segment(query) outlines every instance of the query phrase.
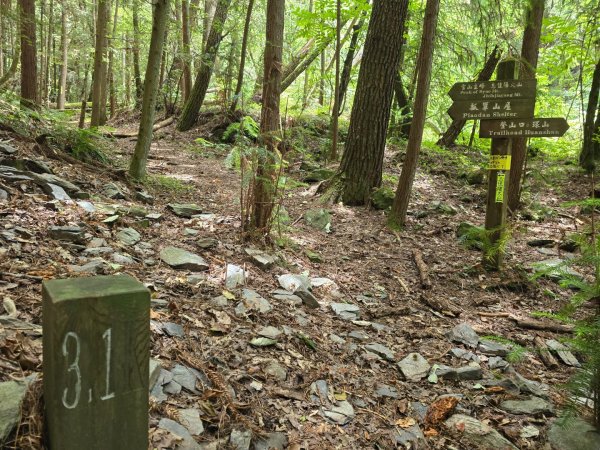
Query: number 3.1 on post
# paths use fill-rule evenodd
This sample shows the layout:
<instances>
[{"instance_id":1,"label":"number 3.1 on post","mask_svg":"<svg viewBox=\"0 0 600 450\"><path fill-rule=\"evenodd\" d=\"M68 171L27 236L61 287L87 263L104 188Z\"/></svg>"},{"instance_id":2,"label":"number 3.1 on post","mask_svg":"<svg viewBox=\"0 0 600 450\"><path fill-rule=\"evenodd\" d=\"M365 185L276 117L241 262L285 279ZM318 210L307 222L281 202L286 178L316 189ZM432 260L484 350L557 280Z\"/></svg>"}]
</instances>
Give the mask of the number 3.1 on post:
<instances>
[{"instance_id":1,"label":"number 3.1 on post","mask_svg":"<svg viewBox=\"0 0 600 450\"><path fill-rule=\"evenodd\" d=\"M43 282L43 312L44 394L50 450L110 449L115 450L144 450L148 449L149 319L150 296L147 289L132 277L122 275L116 276L52 280Z\"/></svg>"}]
</instances>

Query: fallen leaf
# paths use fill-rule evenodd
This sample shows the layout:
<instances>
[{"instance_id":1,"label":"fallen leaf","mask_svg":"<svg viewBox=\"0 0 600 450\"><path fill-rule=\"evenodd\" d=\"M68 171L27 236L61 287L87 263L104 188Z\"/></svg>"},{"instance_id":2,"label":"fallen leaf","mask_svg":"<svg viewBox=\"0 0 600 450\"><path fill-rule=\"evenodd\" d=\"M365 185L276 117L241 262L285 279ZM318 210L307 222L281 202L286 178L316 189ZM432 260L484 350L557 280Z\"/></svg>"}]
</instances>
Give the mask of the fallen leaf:
<instances>
[{"instance_id":1,"label":"fallen leaf","mask_svg":"<svg viewBox=\"0 0 600 450\"><path fill-rule=\"evenodd\" d=\"M430 428L424 431L424 435L427 437L431 437L436 436L439 434L438 431L433 428Z\"/></svg>"},{"instance_id":2,"label":"fallen leaf","mask_svg":"<svg viewBox=\"0 0 600 450\"><path fill-rule=\"evenodd\" d=\"M429 426L434 426L438 424L450 415L450 414L455 408L459 401L457 397L444 397L438 399L431 404L428 409L425 419L425 423Z\"/></svg>"},{"instance_id":3,"label":"fallen leaf","mask_svg":"<svg viewBox=\"0 0 600 450\"><path fill-rule=\"evenodd\" d=\"M395 423L395 425L400 427L403 428L408 428L415 425L416 424L416 420L414 418L410 417L405 417L407 418L402 418L398 419Z\"/></svg>"}]
</instances>

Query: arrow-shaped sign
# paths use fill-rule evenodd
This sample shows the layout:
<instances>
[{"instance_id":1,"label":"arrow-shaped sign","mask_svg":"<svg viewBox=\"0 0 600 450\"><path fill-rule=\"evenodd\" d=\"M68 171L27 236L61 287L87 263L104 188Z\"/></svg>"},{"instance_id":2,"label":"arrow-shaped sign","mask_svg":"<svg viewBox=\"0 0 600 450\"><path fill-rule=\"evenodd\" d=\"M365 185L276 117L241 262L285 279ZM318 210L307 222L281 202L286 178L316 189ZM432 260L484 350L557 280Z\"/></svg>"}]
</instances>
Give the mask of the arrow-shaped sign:
<instances>
[{"instance_id":1,"label":"arrow-shaped sign","mask_svg":"<svg viewBox=\"0 0 600 450\"><path fill-rule=\"evenodd\" d=\"M564 118L534 118L532 119L496 120L482 120L480 127L479 138L485 138L538 137L559 137L564 135L570 126Z\"/></svg>"},{"instance_id":2,"label":"arrow-shaped sign","mask_svg":"<svg viewBox=\"0 0 600 450\"><path fill-rule=\"evenodd\" d=\"M512 100L475 101L455 101L447 112L454 120L492 119L505 119L532 118L535 106L535 98L530 99Z\"/></svg>"},{"instance_id":3,"label":"arrow-shaped sign","mask_svg":"<svg viewBox=\"0 0 600 450\"><path fill-rule=\"evenodd\" d=\"M536 94L536 90L537 80L533 79L527 80L516 80L496 81L474 82L463 82L454 84L447 94L454 100L509 100L518 99L535 98Z\"/></svg>"}]
</instances>

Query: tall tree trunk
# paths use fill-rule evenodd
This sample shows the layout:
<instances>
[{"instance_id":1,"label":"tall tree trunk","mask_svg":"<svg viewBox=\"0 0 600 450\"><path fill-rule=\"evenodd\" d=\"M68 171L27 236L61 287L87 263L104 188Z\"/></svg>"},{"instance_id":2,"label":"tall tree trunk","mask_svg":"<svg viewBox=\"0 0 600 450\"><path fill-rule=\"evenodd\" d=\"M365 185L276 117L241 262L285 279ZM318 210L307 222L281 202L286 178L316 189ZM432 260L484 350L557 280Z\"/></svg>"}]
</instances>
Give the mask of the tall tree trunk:
<instances>
[{"instance_id":1,"label":"tall tree trunk","mask_svg":"<svg viewBox=\"0 0 600 450\"><path fill-rule=\"evenodd\" d=\"M382 167L386 136L393 93L393 82L398 63L408 5L408 0L374 0L370 21L364 47L364 54L359 73L357 86L345 148L338 175L341 179L341 196L345 204L360 205L368 203L373 188L380 186L382 177Z\"/></svg>"},{"instance_id":2,"label":"tall tree trunk","mask_svg":"<svg viewBox=\"0 0 600 450\"><path fill-rule=\"evenodd\" d=\"M519 79L534 79L536 75L542 25L545 4L545 0L531 0L527 10L527 24L524 33L521 54L521 64L519 72ZM521 184L526 156L528 138L514 138L512 142L510 175L508 185L508 200L507 204L509 211L516 211L519 205L520 197Z\"/></svg>"},{"instance_id":3,"label":"tall tree trunk","mask_svg":"<svg viewBox=\"0 0 600 450\"><path fill-rule=\"evenodd\" d=\"M451 124L441 137L436 143L438 146L449 147L453 146L457 138L460 134L466 123L466 120L453 120ZM496 45L487 60L483 68L478 75L476 81L489 81L495 70L502 53L501 49Z\"/></svg>"},{"instance_id":4,"label":"tall tree trunk","mask_svg":"<svg viewBox=\"0 0 600 450\"><path fill-rule=\"evenodd\" d=\"M54 0L50 0L48 15L48 25L46 39L42 45L45 45L45 49L43 71L42 103L47 107L49 104L49 82L51 49L53 37L54 13Z\"/></svg>"},{"instance_id":5,"label":"tall tree trunk","mask_svg":"<svg viewBox=\"0 0 600 450\"><path fill-rule=\"evenodd\" d=\"M133 42L133 49L132 47L135 84L135 97L136 95L135 108L138 109L141 105L141 101L143 93L143 88L141 76L140 61L139 55L140 49L140 43L139 36L140 32L139 25L139 19L138 8L140 7L139 0L133 0L132 5Z\"/></svg>"},{"instance_id":6,"label":"tall tree trunk","mask_svg":"<svg viewBox=\"0 0 600 450\"><path fill-rule=\"evenodd\" d=\"M308 106L310 87L309 81L310 79L310 72L307 67L307 69L304 74L303 98L302 103L302 109L304 109ZM313 12L314 0L309 0L309 12L311 13Z\"/></svg>"},{"instance_id":7,"label":"tall tree trunk","mask_svg":"<svg viewBox=\"0 0 600 450\"><path fill-rule=\"evenodd\" d=\"M116 38L118 15L119 1L115 0L114 5L114 13L113 24L109 48L109 57L107 73L109 98L110 102L110 117L112 118L115 116L117 105L115 81L114 70L114 43Z\"/></svg>"},{"instance_id":8,"label":"tall tree trunk","mask_svg":"<svg viewBox=\"0 0 600 450\"><path fill-rule=\"evenodd\" d=\"M205 0L204 8L203 25L203 34L202 47L203 53L206 52L207 45L213 23L214 18L216 14L217 4L218 0Z\"/></svg>"},{"instance_id":9,"label":"tall tree trunk","mask_svg":"<svg viewBox=\"0 0 600 450\"><path fill-rule=\"evenodd\" d=\"M394 86L395 96L397 103L398 109L401 115L400 122L397 126L400 132L400 135L406 138L409 137L413 116L409 99L401 77L400 71L396 71Z\"/></svg>"},{"instance_id":10,"label":"tall tree trunk","mask_svg":"<svg viewBox=\"0 0 600 450\"><path fill-rule=\"evenodd\" d=\"M4 9L4 1L0 0L0 79L2 79L4 74L4 65L5 61L4 48L4 41L5 17L6 13Z\"/></svg>"},{"instance_id":11,"label":"tall tree trunk","mask_svg":"<svg viewBox=\"0 0 600 450\"><path fill-rule=\"evenodd\" d=\"M66 96L66 86L68 66L68 41L67 18L67 0L62 0L61 23L61 65L60 81L58 91L58 95L57 106L59 110L63 110L65 106Z\"/></svg>"},{"instance_id":12,"label":"tall tree trunk","mask_svg":"<svg viewBox=\"0 0 600 450\"><path fill-rule=\"evenodd\" d=\"M320 64L319 93L319 97L318 99L319 105L324 106L325 102L325 74L326 76L325 69L325 47L319 52L320 58ZM310 64L310 61L306 66L307 68Z\"/></svg>"},{"instance_id":13,"label":"tall tree trunk","mask_svg":"<svg viewBox=\"0 0 600 450\"><path fill-rule=\"evenodd\" d=\"M364 20L362 17L353 27L353 31L347 53L344 62L340 82L338 106L337 110L340 115L343 103L344 105L344 99L351 79L352 65L358 42L361 30L364 24Z\"/></svg>"},{"instance_id":14,"label":"tall tree trunk","mask_svg":"<svg viewBox=\"0 0 600 450\"><path fill-rule=\"evenodd\" d=\"M226 20L228 9L232 0L219 0L217 6L210 33L208 37L206 48L190 96L183 109L178 125L178 131L186 131L190 129L196 121L207 91L212 73L214 64L222 37L223 26Z\"/></svg>"},{"instance_id":15,"label":"tall tree trunk","mask_svg":"<svg viewBox=\"0 0 600 450\"><path fill-rule=\"evenodd\" d=\"M106 74L105 65L103 61L106 55L106 39L109 10L109 0L98 0L97 9L94 64L93 75L92 100L92 110L91 114L90 127L98 127L102 122L102 92L105 87L106 81Z\"/></svg>"},{"instance_id":16,"label":"tall tree trunk","mask_svg":"<svg viewBox=\"0 0 600 450\"><path fill-rule=\"evenodd\" d=\"M431 70L439 10L440 0L428 0L426 5L423 29L418 61L419 71L417 82L413 118L406 153L398 186L389 219L390 223L400 226L404 225L419 155L427 112L427 105L429 97Z\"/></svg>"},{"instance_id":17,"label":"tall tree trunk","mask_svg":"<svg viewBox=\"0 0 600 450\"><path fill-rule=\"evenodd\" d=\"M254 0L249 0L245 21L243 34L241 51L240 62L236 86L233 96L233 100L230 109L231 113L235 112L240 95L242 90L246 57L247 47L249 35L249 29L251 20L252 10L254 6Z\"/></svg>"},{"instance_id":18,"label":"tall tree trunk","mask_svg":"<svg viewBox=\"0 0 600 450\"><path fill-rule=\"evenodd\" d=\"M38 102L37 89L37 67L36 44L36 29L35 6L35 0L20 0L20 27L21 47L20 51L21 55L21 105L25 107L31 108L36 106Z\"/></svg>"},{"instance_id":19,"label":"tall tree trunk","mask_svg":"<svg viewBox=\"0 0 600 450\"><path fill-rule=\"evenodd\" d=\"M250 229L258 233L268 233L271 220L276 184L274 169L275 161L277 161L277 148L279 140L280 120L281 73L285 10L285 0L268 0L266 15L266 39L264 57L263 97L261 113L261 139L265 145L266 152L259 152L257 171L253 186L253 202Z\"/></svg>"},{"instance_id":20,"label":"tall tree trunk","mask_svg":"<svg viewBox=\"0 0 600 450\"><path fill-rule=\"evenodd\" d=\"M338 148L339 120L339 113L340 105L339 101L340 97L340 57L341 35L341 0L336 0L336 33L335 64L334 102L332 110L331 133L332 147L331 145L330 158L332 160L337 160L338 156Z\"/></svg>"},{"instance_id":21,"label":"tall tree trunk","mask_svg":"<svg viewBox=\"0 0 600 450\"><path fill-rule=\"evenodd\" d=\"M144 91L138 136L137 142L130 166L129 173L134 179L142 179L146 174L146 167L148 155L152 139L152 135L155 109L158 93L161 61L163 52L163 47L168 24L169 4L169 0L157 0L154 4L152 33L144 86Z\"/></svg>"},{"instance_id":22,"label":"tall tree trunk","mask_svg":"<svg viewBox=\"0 0 600 450\"><path fill-rule=\"evenodd\" d=\"M588 172L594 171L596 167L596 160L600 159L599 142L593 140L596 134L596 139L600 139L600 114L599 103L600 81L600 59L596 64L593 74L591 87L589 93L584 125L583 141L582 148L579 159L579 165ZM595 123L594 118L597 113Z\"/></svg>"},{"instance_id":23,"label":"tall tree trunk","mask_svg":"<svg viewBox=\"0 0 600 450\"><path fill-rule=\"evenodd\" d=\"M181 13L182 27L182 55L183 71L182 76L183 92L182 101L185 103L189 97L192 87L192 70L191 65L192 61L191 54L191 37L190 30L189 7L189 0L182 0L181 5L182 15Z\"/></svg>"}]
</instances>

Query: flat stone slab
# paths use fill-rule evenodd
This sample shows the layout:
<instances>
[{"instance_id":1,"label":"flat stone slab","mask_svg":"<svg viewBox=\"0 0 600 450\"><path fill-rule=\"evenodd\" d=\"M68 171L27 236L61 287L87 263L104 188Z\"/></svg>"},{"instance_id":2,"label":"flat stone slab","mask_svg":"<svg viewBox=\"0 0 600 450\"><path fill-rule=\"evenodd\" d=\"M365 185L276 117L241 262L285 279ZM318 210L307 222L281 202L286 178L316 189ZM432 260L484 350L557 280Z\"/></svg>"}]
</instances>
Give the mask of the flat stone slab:
<instances>
[{"instance_id":1,"label":"flat stone slab","mask_svg":"<svg viewBox=\"0 0 600 450\"><path fill-rule=\"evenodd\" d=\"M477 334L469 324L465 323L461 323L453 328L447 335L449 339L453 342L459 342L473 348L476 348L479 342L479 338Z\"/></svg>"},{"instance_id":2,"label":"flat stone slab","mask_svg":"<svg viewBox=\"0 0 600 450\"><path fill-rule=\"evenodd\" d=\"M182 442L178 443L176 448L179 450L200 450L200 445L196 442L192 436L184 426L173 420L168 418L163 418L159 421L158 428L166 430L172 434L181 438Z\"/></svg>"},{"instance_id":3,"label":"flat stone slab","mask_svg":"<svg viewBox=\"0 0 600 450\"><path fill-rule=\"evenodd\" d=\"M567 346L553 339L549 339L551 340L546 340L546 344L548 348L557 354L564 364L576 367L580 367L581 365L577 359L570 351Z\"/></svg>"},{"instance_id":4,"label":"flat stone slab","mask_svg":"<svg viewBox=\"0 0 600 450\"><path fill-rule=\"evenodd\" d=\"M521 400L506 400L500 403L500 408L510 413L520 415L520 414L529 415L549 414L553 414L554 410L553 404L539 397L532 396L527 399Z\"/></svg>"},{"instance_id":5,"label":"flat stone slab","mask_svg":"<svg viewBox=\"0 0 600 450\"><path fill-rule=\"evenodd\" d=\"M600 449L600 433L589 423L579 418L573 418L565 421L558 419L553 422L548 432L548 440L554 450L596 450Z\"/></svg>"},{"instance_id":6,"label":"flat stone slab","mask_svg":"<svg viewBox=\"0 0 600 450\"><path fill-rule=\"evenodd\" d=\"M353 406L347 401L340 401L336 403L338 404L327 408L323 407L322 412L324 416L339 425L344 425L348 423L355 418L355 412Z\"/></svg>"},{"instance_id":7,"label":"flat stone slab","mask_svg":"<svg viewBox=\"0 0 600 450\"><path fill-rule=\"evenodd\" d=\"M175 269L197 271L204 271L209 269L209 266L205 260L201 257L186 250L175 247L165 247L160 252L160 256L161 260L170 266Z\"/></svg>"},{"instance_id":8,"label":"flat stone slab","mask_svg":"<svg viewBox=\"0 0 600 450\"><path fill-rule=\"evenodd\" d=\"M243 289L242 293L243 305L248 309L253 309L258 311L263 314L271 311L272 307L268 301L261 296L256 292L252 290L248 289Z\"/></svg>"},{"instance_id":9,"label":"flat stone slab","mask_svg":"<svg viewBox=\"0 0 600 450\"><path fill-rule=\"evenodd\" d=\"M277 263L278 257L267 253L261 250L257 249L249 248L245 248L245 253L250 256L253 262L258 266L263 269L268 269Z\"/></svg>"},{"instance_id":10,"label":"flat stone slab","mask_svg":"<svg viewBox=\"0 0 600 450\"><path fill-rule=\"evenodd\" d=\"M396 388L395 387L384 384L378 384L376 387L375 391L375 395L378 397L387 397L395 399L399 399L399 394Z\"/></svg>"},{"instance_id":11,"label":"flat stone slab","mask_svg":"<svg viewBox=\"0 0 600 450\"><path fill-rule=\"evenodd\" d=\"M180 217L190 218L194 215L201 214L202 212L202 208L196 204L191 203L183 204L171 203L166 206L176 215Z\"/></svg>"},{"instance_id":12,"label":"flat stone slab","mask_svg":"<svg viewBox=\"0 0 600 450\"><path fill-rule=\"evenodd\" d=\"M287 291L294 293L298 290L309 290L311 286L310 280L307 276L302 274L298 275L294 274L285 274L278 277L278 281L281 287Z\"/></svg>"},{"instance_id":13,"label":"flat stone slab","mask_svg":"<svg viewBox=\"0 0 600 450\"><path fill-rule=\"evenodd\" d=\"M410 381L418 381L427 376L428 373L431 367L428 361L423 356L418 353L411 353L400 361L397 365L405 378Z\"/></svg>"},{"instance_id":14,"label":"flat stone slab","mask_svg":"<svg viewBox=\"0 0 600 450\"><path fill-rule=\"evenodd\" d=\"M116 236L119 241L126 245L131 246L135 245L141 240L141 236L139 232L132 228L126 228L119 231Z\"/></svg>"},{"instance_id":15,"label":"flat stone slab","mask_svg":"<svg viewBox=\"0 0 600 450\"><path fill-rule=\"evenodd\" d=\"M495 341L487 340L481 340L478 347L478 351L484 355L493 356L499 356L503 357L507 356L510 351L509 347L501 343Z\"/></svg>"},{"instance_id":16,"label":"flat stone slab","mask_svg":"<svg viewBox=\"0 0 600 450\"><path fill-rule=\"evenodd\" d=\"M0 445L4 442L16 425L19 423L21 415L21 405L25 397L27 390L26 382L8 381L0 383Z\"/></svg>"},{"instance_id":17,"label":"flat stone slab","mask_svg":"<svg viewBox=\"0 0 600 450\"><path fill-rule=\"evenodd\" d=\"M381 344L377 343L371 343L366 345L365 344L365 349L370 352L375 354L389 361L395 361L395 355L393 351L387 347Z\"/></svg>"},{"instance_id":18,"label":"flat stone slab","mask_svg":"<svg viewBox=\"0 0 600 450\"><path fill-rule=\"evenodd\" d=\"M347 303L332 303L331 306L332 310L341 318L345 320L356 320L359 316L360 308L355 305Z\"/></svg>"},{"instance_id":19,"label":"flat stone slab","mask_svg":"<svg viewBox=\"0 0 600 450\"><path fill-rule=\"evenodd\" d=\"M445 421L445 426L452 432L460 436L461 442L465 448L489 449L518 450L518 448L505 438L496 430L474 418L461 414L455 414Z\"/></svg>"},{"instance_id":20,"label":"flat stone slab","mask_svg":"<svg viewBox=\"0 0 600 450\"><path fill-rule=\"evenodd\" d=\"M232 264L227 264L226 271L226 278L225 285L227 289L234 289L239 286L244 285L246 281L246 271L242 267Z\"/></svg>"},{"instance_id":21,"label":"flat stone slab","mask_svg":"<svg viewBox=\"0 0 600 450\"><path fill-rule=\"evenodd\" d=\"M179 409L177 413L180 422L188 431L191 435L196 436L201 435L204 431L203 423L200 417L199 410L194 408L188 409Z\"/></svg>"},{"instance_id":22,"label":"flat stone slab","mask_svg":"<svg viewBox=\"0 0 600 450\"><path fill-rule=\"evenodd\" d=\"M230 435L229 442L229 446L234 450L249 450L251 445L252 433L250 430L238 429L233 429Z\"/></svg>"},{"instance_id":23,"label":"flat stone slab","mask_svg":"<svg viewBox=\"0 0 600 450\"><path fill-rule=\"evenodd\" d=\"M48 231L49 236L53 239L67 241L77 243L83 243L85 239L85 234L84 230L80 227L76 226L52 226Z\"/></svg>"},{"instance_id":24,"label":"flat stone slab","mask_svg":"<svg viewBox=\"0 0 600 450\"><path fill-rule=\"evenodd\" d=\"M261 438L257 438L254 443L254 450L284 450L288 445L288 439L286 434L281 432L273 432L275 433L270 433L265 436Z\"/></svg>"}]
</instances>

